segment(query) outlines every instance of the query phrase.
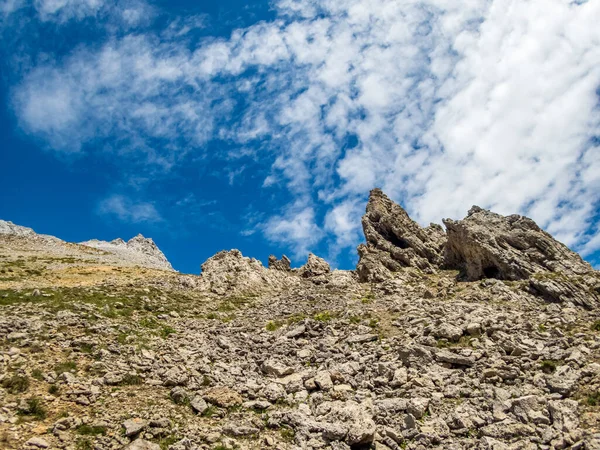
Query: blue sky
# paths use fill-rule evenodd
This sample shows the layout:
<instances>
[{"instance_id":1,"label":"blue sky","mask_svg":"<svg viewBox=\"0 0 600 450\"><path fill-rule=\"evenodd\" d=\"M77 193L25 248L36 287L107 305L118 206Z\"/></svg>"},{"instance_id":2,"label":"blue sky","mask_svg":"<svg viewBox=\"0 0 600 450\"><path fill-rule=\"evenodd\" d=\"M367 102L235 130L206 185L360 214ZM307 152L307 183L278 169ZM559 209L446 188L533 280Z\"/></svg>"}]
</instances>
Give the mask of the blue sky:
<instances>
[{"instance_id":1,"label":"blue sky","mask_svg":"<svg viewBox=\"0 0 600 450\"><path fill-rule=\"evenodd\" d=\"M379 185L424 226L443 217L462 218L473 203L506 214L523 212L595 264L600 262L599 202L600 198L600 2L551 0L421 0L350 0L342 3L329 0L224 1L214 2L119 0L0 0L1 59L0 110L1 218L68 240L128 238L140 232L155 239L177 270L197 273L202 262L220 249L234 248L265 261L270 253L287 253L298 266L312 250L340 268L352 268L356 261L356 246L361 240L360 219L369 189Z\"/></svg>"}]
</instances>

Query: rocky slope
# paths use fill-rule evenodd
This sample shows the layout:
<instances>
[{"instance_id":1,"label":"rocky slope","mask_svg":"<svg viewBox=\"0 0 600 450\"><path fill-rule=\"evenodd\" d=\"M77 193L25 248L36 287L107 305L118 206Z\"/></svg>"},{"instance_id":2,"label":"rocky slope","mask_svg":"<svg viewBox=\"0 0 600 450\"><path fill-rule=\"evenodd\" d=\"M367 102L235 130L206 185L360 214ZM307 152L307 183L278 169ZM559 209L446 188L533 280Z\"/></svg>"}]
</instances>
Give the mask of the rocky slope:
<instances>
[{"instance_id":1,"label":"rocky slope","mask_svg":"<svg viewBox=\"0 0 600 450\"><path fill-rule=\"evenodd\" d=\"M203 263L201 277L114 262L110 267L89 256L65 260L53 247L31 242L24 253L23 237L0 240L0 342L3 355L0 396L0 444L3 448L128 449L407 449L600 449L600 312L597 307L599 275L577 255L539 229L531 220L518 216L503 217L474 207L463 221L445 221L447 232L438 226L422 228L379 190L374 190L363 219L366 243L359 247L360 261L356 271L332 271L326 262L312 254L304 267L292 269L287 258L270 257L268 268L235 250L221 252Z\"/></svg>"},{"instance_id":2,"label":"rocky slope","mask_svg":"<svg viewBox=\"0 0 600 450\"><path fill-rule=\"evenodd\" d=\"M127 265L132 266L136 265L150 268L166 270L174 270L165 256L151 238L146 238L140 234L126 242L119 238L109 242L94 239L76 244L68 243L54 236L38 234L31 228L20 226L8 221L0 220L0 243L4 244L9 241L13 242L13 246L17 242L21 242L23 248L33 247L34 251L44 252L57 256L84 259L94 258L98 263L104 263L108 265ZM89 250L89 248L96 249L97 251Z\"/></svg>"},{"instance_id":3,"label":"rocky slope","mask_svg":"<svg viewBox=\"0 0 600 450\"><path fill-rule=\"evenodd\" d=\"M139 234L126 242L119 238L109 242L94 239L79 243L82 245L102 250L117 255L121 259L136 263L142 266L168 270L173 270L172 266L164 255L151 238L145 238L143 235Z\"/></svg>"}]
</instances>

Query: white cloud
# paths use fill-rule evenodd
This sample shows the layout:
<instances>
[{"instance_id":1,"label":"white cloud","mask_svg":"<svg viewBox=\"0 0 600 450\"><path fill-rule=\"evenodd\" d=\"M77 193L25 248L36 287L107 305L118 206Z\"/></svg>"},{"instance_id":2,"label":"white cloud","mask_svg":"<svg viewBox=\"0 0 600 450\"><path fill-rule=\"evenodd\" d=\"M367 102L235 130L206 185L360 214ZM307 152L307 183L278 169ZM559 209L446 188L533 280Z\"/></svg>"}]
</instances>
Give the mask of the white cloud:
<instances>
[{"instance_id":1,"label":"white cloud","mask_svg":"<svg viewBox=\"0 0 600 450\"><path fill-rule=\"evenodd\" d=\"M438 221L443 216L462 217L472 203L504 213L525 212L565 242L590 254L600 248L599 233L592 225L600 200L600 155L592 137L600 134L599 91L600 81L600 2L571 3L560 0L421 0L363 0L335 1L283 0L276 3L279 18L235 31L229 39L206 40L190 51L182 24L160 35L138 34L110 41L101 48L82 49L65 60L34 69L16 91L16 112L25 129L44 138L56 149L75 150L98 138L111 139L146 152L146 159L169 168L189 151L202 152L203 144L216 137L248 145L261 141L256 157L269 159L273 168L264 183L266 189L285 189L295 198L263 226L267 238L294 246L298 253L316 245L326 232L335 235L336 246L355 246L361 226L357 219L367 190L378 185L402 202L420 222ZM232 122L231 111L242 104L242 119ZM346 150L345 146L350 135L357 145ZM153 146L150 140L159 140L166 145Z\"/></svg>"},{"instance_id":2,"label":"white cloud","mask_svg":"<svg viewBox=\"0 0 600 450\"><path fill-rule=\"evenodd\" d=\"M81 21L89 18L96 19L97 23L106 22L102 25L127 29L149 24L156 12L154 7L142 0L118 0L114 1L102 0L0 0L0 13L6 17L26 7L30 8L35 13L34 17L43 22L53 22L57 24L63 24L73 21Z\"/></svg>"},{"instance_id":3,"label":"white cloud","mask_svg":"<svg viewBox=\"0 0 600 450\"><path fill-rule=\"evenodd\" d=\"M45 21L53 19L68 20L73 18L82 19L87 16L95 16L105 3L105 0L34 0L33 3L41 19Z\"/></svg>"},{"instance_id":4,"label":"white cloud","mask_svg":"<svg viewBox=\"0 0 600 450\"><path fill-rule=\"evenodd\" d=\"M101 201L98 207L98 212L103 215L112 216L123 222L133 223L148 222L159 222L163 220L161 216L153 204L148 202L135 202L129 198L122 195L113 195Z\"/></svg>"},{"instance_id":5,"label":"white cloud","mask_svg":"<svg viewBox=\"0 0 600 450\"><path fill-rule=\"evenodd\" d=\"M308 251L322 239L323 234L321 230L317 225L315 221L315 210L311 207L294 204L286 211L284 215L271 217L267 222L262 225L263 232L267 238L275 242L283 243L289 245L296 256L300 257L306 255Z\"/></svg>"}]
</instances>

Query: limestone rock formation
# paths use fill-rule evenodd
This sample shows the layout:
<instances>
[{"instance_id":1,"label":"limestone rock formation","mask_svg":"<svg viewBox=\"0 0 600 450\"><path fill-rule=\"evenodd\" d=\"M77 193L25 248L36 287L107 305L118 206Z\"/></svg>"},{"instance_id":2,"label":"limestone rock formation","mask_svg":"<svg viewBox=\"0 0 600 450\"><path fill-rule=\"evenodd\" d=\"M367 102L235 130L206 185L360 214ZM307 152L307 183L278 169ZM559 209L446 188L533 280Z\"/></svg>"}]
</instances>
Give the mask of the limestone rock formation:
<instances>
[{"instance_id":1,"label":"limestone rock formation","mask_svg":"<svg viewBox=\"0 0 600 450\"><path fill-rule=\"evenodd\" d=\"M382 281L403 267L416 267L431 274L443 262L443 250L445 243L445 234L440 225L432 224L424 229L411 219L403 208L392 201L379 189L373 189L370 194L365 214L362 219L362 225L367 244L361 244L358 249L360 259L356 269L361 281Z\"/></svg>"},{"instance_id":2,"label":"limestone rock formation","mask_svg":"<svg viewBox=\"0 0 600 450\"><path fill-rule=\"evenodd\" d=\"M280 286L286 282L293 284L293 279L287 271L275 270L270 270L264 267L260 261L254 258L244 257L238 249L227 251L222 251L214 255L201 265L202 272L201 277L203 287L214 293L221 294L241 292L249 293Z\"/></svg>"},{"instance_id":3,"label":"limestone rock formation","mask_svg":"<svg viewBox=\"0 0 600 450\"><path fill-rule=\"evenodd\" d=\"M277 259L274 255L270 255L268 261L268 268L272 269L284 271L290 271L291 261L286 255L282 255L282 259Z\"/></svg>"},{"instance_id":4,"label":"limestone rock formation","mask_svg":"<svg viewBox=\"0 0 600 450\"><path fill-rule=\"evenodd\" d=\"M434 230L424 241L415 237L423 233L405 217L369 218L366 229L376 237L362 247L361 263L374 282L360 284L356 271L330 270L326 262L312 254L303 268L289 269L289 260L270 258L269 268L235 250L219 252L203 264L201 276L140 267L116 253L56 240L55 244L31 233L0 233L0 352L4 364L0 373L0 441L3 449L82 448L148 450L233 449L332 450L519 449L600 449L600 319L598 273L526 218L500 216L475 208L465 220L448 223L448 237ZM395 259L394 238L412 242L412 267ZM422 248L437 242L444 251L428 259ZM385 223L399 223L393 238L386 238ZM424 260L435 274L415 269ZM123 247L128 243L117 239L112 246ZM401 268L393 274L385 264ZM391 278L377 283L375 275Z\"/></svg>"},{"instance_id":5,"label":"limestone rock formation","mask_svg":"<svg viewBox=\"0 0 600 450\"><path fill-rule=\"evenodd\" d=\"M549 301L568 302L590 308L600 302L600 279L590 265L574 252L537 226L533 220L519 215L504 216L473 206L465 219L456 221L445 218L446 234L437 224L424 228L412 221L404 210L388 198L378 189L373 189L362 222L366 243L358 246L359 259L356 271L361 282L373 282L384 281L404 267L414 267L430 273L440 269L459 270L461 280L472 281L488 278L507 280L527 280L531 292Z\"/></svg>"},{"instance_id":6,"label":"limestone rock formation","mask_svg":"<svg viewBox=\"0 0 600 450\"><path fill-rule=\"evenodd\" d=\"M34 230L30 228L22 226L17 225L12 222L8 221L0 220L0 234L12 235L19 236L30 236L35 234Z\"/></svg>"},{"instance_id":7,"label":"limestone rock formation","mask_svg":"<svg viewBox=\"0 0 600 450\"><path fill-rule=\"evenodd\" d=\"M599 302L600 282L593 268L577 254L545 232L531 219L518 215L504 216L475 206L470 209L466 218L457 222L449 219L443 220L449 236L445 250L445 263L446 267L460 270L462 278L470 281L485 278L494 278L506 280L528 280L532 292L550 301L564 302L569 301L580 306L591 307Z\"/></svg>"},{"instance_id":8,"label":"limestone rock formation","mask_svg":"<svg viewBox=\"0 0 600 450\"><path fill-rule=\"evenodd\" d=\"M126 242L122 239L118 238L110 242L94 239L79 243L82 245L98 249L118 255L123 258L147 267L151 267L168 270L173 270L171 265L163 253L154 242L151 238L145 238L143 235L139 234Z\"/></svg>"},{"instance_id":9,"label":"limestone rock formation","mask_svg":"<svg viewBox=\"0 0 600 450\"><path fill-rule=\"evenodd\" d=\"M259 260L252 258L244 257L239 250L235 249L228 251L222 251L209 258L201 265L202 273L201 272L202 279L208 286L211 291L216 293L221 294L238 289L251 289L262 283L266 278L266 270Z\"/></svg>"},{"instance_id":10,"label":"limestone rock formation","mask_svg":"<svg viewBox=\"0 0 600 450\"><path fill-rule=\"evenodd\" d=\"M298 269L300 275L305 278L315 277L329 273L331 270L329 265L324 259L317 256L309 252L307 263Z\"/></svg>"},{"instance_id":11,"label":"limestone rock formation","mask_svg":"<svg viewBox=\"0 0 600 450\"><path fill-rule=\"evenodd\" d=\"M475 206L470 209L466 218L457 222L446 218L443 222L447 229L448 238L445 250L445 265L450 268L460 269L467 280L475 280L483 278L493 278L509 280L527 279L537 273L553 272L568 275L582 275L592 272L592 267L577 254L538 227L534 221L526 217L518 215L503 216Z\"/></svg>"},{"instance_id":12,"label":"limestone rock formation","mask_svg":"<svg viewBox=\"0 0 600 450\"><path fill-rule=\"evenodd\" d=\"M53 236L41 234L36 233L32 228L21 226L14 223L10 221L0 220L0 235L17 237L18 238L26 238L45 241L48 241L52 243L59 243L63 241Z\"/></svg>"}]
</instances>

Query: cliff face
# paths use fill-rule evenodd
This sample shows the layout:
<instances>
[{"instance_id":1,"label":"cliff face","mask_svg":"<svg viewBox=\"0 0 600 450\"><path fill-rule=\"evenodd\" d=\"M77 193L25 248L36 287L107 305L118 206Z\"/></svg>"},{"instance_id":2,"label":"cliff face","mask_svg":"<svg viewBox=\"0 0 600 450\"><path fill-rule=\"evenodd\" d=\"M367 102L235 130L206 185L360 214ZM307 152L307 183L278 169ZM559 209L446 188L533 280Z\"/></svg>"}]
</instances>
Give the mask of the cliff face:
<instances>
[{"instance_id":1,"label":"cliff face","mask_svg":"<svg viewBox=\"0 0 600 450\"><path fill-rule=\"evenodd\" d=\"M379 190L374 190L362 221L367 242L359 247L361 257L356 271L332 270L322 258L310 254L304 266L292 269L288 258L269 257L269 267L234 250L220 252L205 261L199 277L137 264L117 247L153 259L157 249L144 237L99 244L70 244L0 223L0 246L0 349L4 362L0 378L0 447L14 450L26 448L187 450L220 448L301 450L405 449L600 449L600 319L598 274L577 255L522 216L502 216L474 207L463 220L422 228Z\"/></svg>"}]
</instances>

